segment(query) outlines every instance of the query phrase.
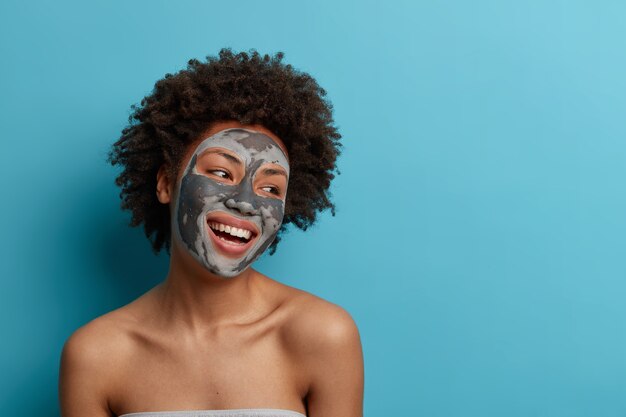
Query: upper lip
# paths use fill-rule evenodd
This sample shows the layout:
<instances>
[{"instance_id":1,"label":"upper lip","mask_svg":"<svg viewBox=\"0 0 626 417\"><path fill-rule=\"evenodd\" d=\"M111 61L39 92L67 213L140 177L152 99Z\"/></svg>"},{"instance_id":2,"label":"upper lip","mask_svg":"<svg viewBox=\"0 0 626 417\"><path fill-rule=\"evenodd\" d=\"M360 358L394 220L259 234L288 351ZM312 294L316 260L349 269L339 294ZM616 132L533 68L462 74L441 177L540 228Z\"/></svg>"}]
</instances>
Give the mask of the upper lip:
<instances>
[{"instance_id":1,"label":"upper lip","mask_svg":"<svg viewBox=\"0 0 626 417\"><path fill-rule=\"evenodd\" d=\"M255 235L259 235L259 230L256 224L252 222L238 218L223 212L218 211L209 213L206 218L207 222L216 222L220 223L234 227L251 231Z\"/></svg>"}]
</instances>

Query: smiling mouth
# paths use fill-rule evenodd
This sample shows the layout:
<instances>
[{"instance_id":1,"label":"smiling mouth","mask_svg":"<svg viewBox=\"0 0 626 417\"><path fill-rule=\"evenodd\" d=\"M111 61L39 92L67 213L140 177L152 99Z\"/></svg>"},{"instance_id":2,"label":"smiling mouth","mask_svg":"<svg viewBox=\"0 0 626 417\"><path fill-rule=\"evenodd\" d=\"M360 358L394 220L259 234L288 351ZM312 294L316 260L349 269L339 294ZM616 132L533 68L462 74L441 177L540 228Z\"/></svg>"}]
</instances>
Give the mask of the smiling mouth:
<instances>
[{"instance_id":1,"label":"smiling mouth","mask_svg":"<svg viewBox=\"0 0 626 417\"><path fill-rule=\"evenodd\" d=\"M260 231L258 226L253 222L230 214L222 211L213 211L208 214L205 221L207 233L212 243L214 249L219 253L229 258L238 259L248 253L260 236Z\"/></svg>"},{"instance_id":2,"label":"smiling mouth","mask_svg":"<svg viewBox=\"0 0 626 417\"><path fill-rule=\"evenodd\" d=\"M208 221L207 223L212 233L219 239L228 244L239 246L244 246L256 238L256 233L252 230L237 227L215 221Z\"/></svg>"}]
</instances>

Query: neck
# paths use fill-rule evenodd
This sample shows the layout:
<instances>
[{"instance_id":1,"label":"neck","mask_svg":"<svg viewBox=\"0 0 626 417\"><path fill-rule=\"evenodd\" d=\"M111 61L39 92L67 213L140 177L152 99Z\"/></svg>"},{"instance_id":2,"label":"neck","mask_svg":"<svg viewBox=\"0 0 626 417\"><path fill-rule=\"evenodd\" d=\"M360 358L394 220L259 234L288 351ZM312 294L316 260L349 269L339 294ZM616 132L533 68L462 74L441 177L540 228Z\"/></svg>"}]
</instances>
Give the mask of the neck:
<instances>
[{"instance_id":1,"label":"neck","mask_svg":"<svg viewBox=\"0 0 626 417\"><path fill-rule=\"evenodd\" d=\"M157 298L160 310L169 321L177 326L182 326L194 332L201 332L248 321L259 309L260 300L256 286L260 274L249 267L236 277L225 278L214 274L208 271L187 253L172 245L169 274L166 279L157 289Z\"/></svg>"}]
</instances>

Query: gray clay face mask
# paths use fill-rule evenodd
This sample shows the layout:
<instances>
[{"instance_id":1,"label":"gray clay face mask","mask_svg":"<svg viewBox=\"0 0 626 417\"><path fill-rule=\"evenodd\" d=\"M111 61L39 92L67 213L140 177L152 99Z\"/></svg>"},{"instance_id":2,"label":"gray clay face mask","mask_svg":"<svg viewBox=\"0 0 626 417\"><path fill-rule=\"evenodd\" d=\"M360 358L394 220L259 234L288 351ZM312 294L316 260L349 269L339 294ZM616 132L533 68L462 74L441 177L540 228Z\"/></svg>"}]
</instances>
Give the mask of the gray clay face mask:
<instances>
[{"instance_id":1,"label":"gray clay face mask","mask_svg":"<svg viewBox=\"0 0 626 417\"><path fill-rule=\"evenodd\" d=\"M255 175L272 167L266 164L278 164L289 176L289 165L286 157L279 146L269 137L257 131L236 128L223 130L202 141L195 150L177 185L178 194L175 210L175 232L183 247L208 270L223 277L234 277L241 273L269 247L281 226L284 214L284 197L261 195L254 189ZM197 160L207 153L220 153L224 148L237 156L245 169L243 177L238 183L221 181L202 172Z\"/></svg>"}]
</instances>

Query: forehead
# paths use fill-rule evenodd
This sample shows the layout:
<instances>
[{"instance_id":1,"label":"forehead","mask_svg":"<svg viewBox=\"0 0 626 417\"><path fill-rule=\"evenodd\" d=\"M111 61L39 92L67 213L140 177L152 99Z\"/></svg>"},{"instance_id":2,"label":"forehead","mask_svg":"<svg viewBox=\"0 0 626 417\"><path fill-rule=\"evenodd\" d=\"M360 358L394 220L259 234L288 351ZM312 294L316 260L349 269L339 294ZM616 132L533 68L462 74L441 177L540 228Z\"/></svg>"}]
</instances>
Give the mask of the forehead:
<instances>
[{"instance_id":1,"label":"forehead","mask_svg":"<svg viewBox=\"0 0 626 417\"><path fill-rule=\"evenodd\" d=\"M281 149L272 138L260 132L252 130L239 128L232 128L223 130L205 139L199 144L193 154L198 155L207 150L213 148L224 148L232 151L239 155L244 160L247 165L260 160L265 162L278 164L288 170L289 165L286 157Z\"/></svg>"}]
</instances>

